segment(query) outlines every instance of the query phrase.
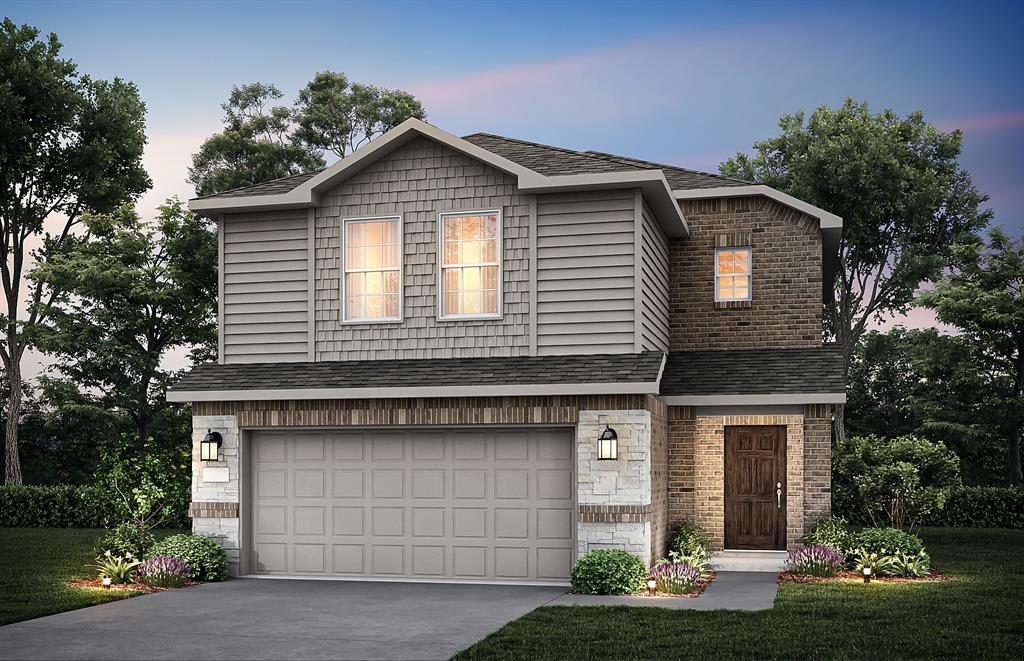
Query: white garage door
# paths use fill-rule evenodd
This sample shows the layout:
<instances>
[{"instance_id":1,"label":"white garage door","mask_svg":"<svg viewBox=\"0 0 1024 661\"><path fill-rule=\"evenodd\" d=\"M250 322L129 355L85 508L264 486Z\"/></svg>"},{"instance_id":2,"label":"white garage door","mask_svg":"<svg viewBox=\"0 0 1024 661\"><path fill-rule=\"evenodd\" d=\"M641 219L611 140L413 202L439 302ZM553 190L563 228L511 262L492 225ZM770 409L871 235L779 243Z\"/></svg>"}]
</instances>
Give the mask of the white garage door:
<instances>
[{"instance_id":1,"label":"white garage door","mask_svg":"<svg viewBox=\"0 0 1024 661\"><path fill-rule=\"evenodd\" d=\"M252 523L255 573L473 581L566 582L572 565L574 544L574 466L571 430L516 430L262 431L254 433L252 445L253 493Z\"/></svg>"}]
</instances>

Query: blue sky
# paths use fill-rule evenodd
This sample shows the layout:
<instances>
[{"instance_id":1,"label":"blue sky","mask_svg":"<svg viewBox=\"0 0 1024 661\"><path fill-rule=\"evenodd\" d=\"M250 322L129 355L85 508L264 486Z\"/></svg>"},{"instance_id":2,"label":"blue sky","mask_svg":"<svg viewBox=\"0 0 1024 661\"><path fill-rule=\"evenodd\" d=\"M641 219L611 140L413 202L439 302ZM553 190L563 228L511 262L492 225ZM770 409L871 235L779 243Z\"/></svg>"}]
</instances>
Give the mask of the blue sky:
<instances>
[{"instance_id":1,"label":"blue sky","mask_svg":"<svg viewBox=\"0 0 1024 661\"><path fill-rule=\"evenodd\" d=\"M117 76L136 82L148 107L146 165L155 187L139 201L144 216L170 195L192 196L185 179L190 158L204 139L220 128L221 105L232 85L256 81L277 84L289 103L317 70L344 71L352 80L409 90L423 99L431 123L456 134L484 131L573 148L607 151L714 172L726 157L778 132L777 119L784 113L840 104L847 95L903 114L918 109L943 129L964 129L963 165L972 173L977 186L990 195L997 222L1019 237L1024 231L1024 48L1018 31L1024 22L1024 3L856 2L369 2L71 2L3 0L0 14L57 34L83 73L106 78ZM910 316L889 320L915 326L933 325L934 316L917 309Z\"/></svg>"},{"instance_id":2,"label":"blue sky","mask_svg":"<svg viewBox=\"0 0 1024 661\"><path fill-rule=\"evenodd\" d=\"M847 95L904 113L918 108L943 128L965 128L963 163L990 196L999 222L1018 235L1024 230L1024 87L1020 67L1024 54L1018 32L1024 10L1014 3L943 3L591 2L48 2L4 2L3 14L57 33L83 72L102 77L120 76L138 83L148 107L149 167L157 185L142 204L154 203L167 194L190 195L184 179L189 156L203 138L218 129L222 103L231 85L258 80L279 85L289 102L317 70L342 70L354 80L407 89L424 99L430 122L458 134L481 130L576 148L605 150L712 171L722 159L775 132L780 114L839 103Z\"/></svg>"}]
</instances>

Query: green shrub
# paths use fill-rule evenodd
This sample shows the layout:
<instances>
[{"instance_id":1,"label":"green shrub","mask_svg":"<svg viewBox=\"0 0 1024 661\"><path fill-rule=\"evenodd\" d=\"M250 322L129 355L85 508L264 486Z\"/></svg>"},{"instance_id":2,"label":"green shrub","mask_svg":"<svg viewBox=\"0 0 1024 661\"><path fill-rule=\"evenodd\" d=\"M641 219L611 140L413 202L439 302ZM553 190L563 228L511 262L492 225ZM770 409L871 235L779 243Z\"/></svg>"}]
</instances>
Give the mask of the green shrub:
<instances>
[{"instance_id":1,"label":"green shrub","mask_svg":"<svg viewBox=\"0 0 1024 661\"><path fill-rule=\"evenodd\" d=\"M942 509L928 517L927 525L954 527L1005 528L1024 529L1024 487L963 487L950 491Z\"/></svg>"},{"instance_id":2,"label":"green shrub","mask_svg":"<svg viewBox=\"0 0 1024 661\"><path fill-rule=\"evenodd\" d=\"M891 567L893 575L908 577L919 577L927 575L930 569L930 557L923 550L915 554L898 553L892 556Z\"/></svg>"},{"instance_id":3,"label":"green shrub","mask_svg":"<svg viewBox=\"0 0 1024 661\"><path fill-rule=\"evenodd\" d=\"M149 558L166 556L184 561L189 569L189 578L194 580L217 581L224 580L227 576L227 558L225 550L214 540L200 535L179 534L168 537L156 543L148 553Z\"/></svg>"},{"instance_id":4,"label":"green shrub","mask_svg":"<svg viewBox=\"0 0 1024 661\"><path fill-rule=\"evenodd\" d=\"M830 516L819 519L816 523L814 529L803 536L800 540L805 544L814 544L829 547L837 550L846 555L850 555L853 550L853 541L854 535L845 518L837 516Z\"/></svg>"},{"instance_id":5,"label":"green shrub","mask_svg":"<svg viewBox=\"0 0 1024 661\"><path fill-rule=\"evenodd\" d=\"M109 577L114 584L121 584L131 582L134 576L136 569L141 563L139 559L132 556L122 557L107 552L98 557L96 563L92 566L97 572L100 577Z\"/></svg>"},{"instance_id":6,"label":"green shrub","mask_svg":"<svg viewBox=\"0 0 1024 661\"><path fill-rule=\"evenodd\" d=\"M881 555L895 555L901 553L909 555L915 555L924 550L924 545L920 538L915 535L893 528L867 528L858 532L854 537L854 546L857 552L875 553Z\"/></svg>"},{"instance_id":7,"label":"green shrub","mask_svg":"<svg viewBox=\"0 0 1024 661\"><path fill-rule=\"evenodd\" d=\"M833 499L837 513L861 521L869 521L875 526L890 526L898 528L913 528L943 508L947 493L961 485L959 458L943 444L915 436L887 438L871 435L860 437L849 437L833 449Z\"/></svg>"},{"instance_id":8,"label":"green shrub","mask_svg":"<svg viewBox=\"0 0 1024 661\"><path fill-rule=\"evenodd\" d=\"M703 574L707 574L711 554L709 550L710 538L699 524L683 523L677 525L669 546L668 556L671 564L687 564L696 568Z\"/></svg>"},{"instance_id":9,"label":"green shrub","mask_svg":"<svg viewBox=\"0 0 1024 661\"><path fill-rule=\"evenodd\" d=\"M91 486L59 485L0 485L0 527L57 528L100 528L113 523L107 518L110 514L96 488Z\"/></svg>"},{"instance_id":10,"label":"green shrub","mask_svg":"<svg viewBox=\"0 0 1024 661\"><path fill-rule=\"evenodd\" d=\"M637 593L646 586L647 570L643 561L637 556L620 549L596 549L578 559L571 572L571 585L575 592L585 594L606 594L617 595Z\"/></svg>"},{"instance_id":11,"label":"green shrub","mask_svg":"<svg viewBox=\"0 0 1024 661\"><path fill-rule=\"evenodd\" d=\"M155 543L154 537L150 531L133 522L128 522L117 525L113 530L108 531L98 539L94 548L94 553L98 556L102 556L108 551L115 556L125 556L130 553L136 559L144 558Z\"/></svg>"}]
</instances>

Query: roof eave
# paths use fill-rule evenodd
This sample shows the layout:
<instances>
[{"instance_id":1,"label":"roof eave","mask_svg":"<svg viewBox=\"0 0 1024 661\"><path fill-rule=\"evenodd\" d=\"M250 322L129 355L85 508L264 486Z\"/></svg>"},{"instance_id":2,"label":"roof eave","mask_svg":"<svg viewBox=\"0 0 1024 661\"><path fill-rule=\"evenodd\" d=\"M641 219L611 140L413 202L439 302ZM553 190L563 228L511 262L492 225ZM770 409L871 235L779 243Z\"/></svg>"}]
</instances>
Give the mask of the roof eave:
<instances>
[{"instance_id":1,"label":"roof eave","mask_svg":"<svg viewBox=\"0 0 1024 661\"><path fill-rule=\"evenodd\" d=\"M660 377L658 381L614 383L590 383L471 385L349 388L332 388L212 390L168 390L167 401L181 403L207 401L259 401L276 400L433 398L442 397L524 396L535 395L606 395L639 394L656 395L659 389Z\"/></svg>"},{"instance_id":2,"label":"roof eave","mask_svg":"<svg viewBox=\"0 0 1024 661\"><path fill-rule=\"evenodd\" d=\"M699 189L677 189L672 191L677 200L696 199L704 199L730 197L763 196L818 219L821 229L842 228L843 224L842 218L832 213L803 201L793 196L762 184L743 186L727 186Z\"/></svg>"},{"instance_id":3,"label":"roof eave","mask_svg":"<svg viewBox=\"0 0 1024 661\"><path fill-rule=\"evenodd\" d=\"M837 392L831 393L782 393L760 394L714 394L692 395L663 395L659 397L666 405L673 406L750 406L773 405L828 404L842 404L846 402L846 394Z\"/></svg>"}]
</instances>

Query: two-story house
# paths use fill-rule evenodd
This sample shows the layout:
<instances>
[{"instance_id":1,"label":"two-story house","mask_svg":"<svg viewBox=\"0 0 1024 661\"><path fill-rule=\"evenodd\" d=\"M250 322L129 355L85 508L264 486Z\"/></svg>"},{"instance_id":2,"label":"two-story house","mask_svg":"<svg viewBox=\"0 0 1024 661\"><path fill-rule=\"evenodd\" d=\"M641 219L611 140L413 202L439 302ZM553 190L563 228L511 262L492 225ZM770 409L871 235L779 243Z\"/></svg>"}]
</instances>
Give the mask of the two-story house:
<instances>
[{"instance_id":1,"label":"two-story house","mask_svg":"<svg viewBox=\"0 0 1024 661\"><path fill-rule=\"evenodd\" d=\"M833 275L841 218L765 186L605 153L573 151L487 134L459 137L412 119L326 169L192 200L189 207L219 222L219 362L195 367L170 391L169 400L191 403L194 417L193 531L215 537L228 548L233 572L402 580L565 583L575 558L595 547L623 547L652 562L663 555L672 523L695 520L709 532L716 549L787 549L830 505L830 406L845 399L840 352L822 342L822 295Z\"/></svg>"}]
</instances>

